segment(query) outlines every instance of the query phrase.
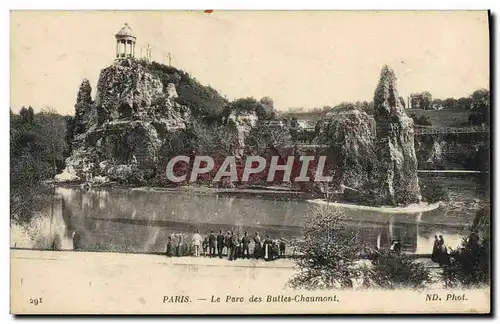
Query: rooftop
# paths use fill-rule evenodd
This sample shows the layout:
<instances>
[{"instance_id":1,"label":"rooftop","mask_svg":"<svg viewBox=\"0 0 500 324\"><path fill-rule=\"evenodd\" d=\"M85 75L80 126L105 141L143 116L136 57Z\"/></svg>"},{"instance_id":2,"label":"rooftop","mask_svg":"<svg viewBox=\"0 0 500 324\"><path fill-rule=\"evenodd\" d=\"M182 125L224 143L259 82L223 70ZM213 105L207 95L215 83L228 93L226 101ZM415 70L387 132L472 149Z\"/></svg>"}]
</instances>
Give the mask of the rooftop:
<instances>
[{"instance_id":1,"label":"rooftop","mask_svg":"<svg viewBox=\"0 0 500 324\"><path fill-rule=\"evenodd\" d=\"M123 27L115 34L115 37L119 38L122 37L131 37L136 38L136 37L132 30L128 24L129 23L125 23Z\"/></svg>"}]
</instances>

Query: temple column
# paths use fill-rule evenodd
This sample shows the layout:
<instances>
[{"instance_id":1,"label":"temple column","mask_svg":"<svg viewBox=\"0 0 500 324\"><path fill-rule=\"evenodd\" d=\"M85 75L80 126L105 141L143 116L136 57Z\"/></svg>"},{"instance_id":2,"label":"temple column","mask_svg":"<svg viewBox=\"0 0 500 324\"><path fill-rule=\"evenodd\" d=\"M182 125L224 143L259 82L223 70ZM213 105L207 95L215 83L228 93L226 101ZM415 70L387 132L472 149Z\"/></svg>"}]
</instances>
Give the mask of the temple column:
<instances>
[{"instance_id":1,"label":"temple column","mask_svg":"<svg viewBox=\"0 0 500 324\"><path fill-rule=\"evenodd\" d=\"M119 43L117 40L116 45L116 57L119 57L119 51L118 53L119 49Z\"/></svg>"}]
</instances>

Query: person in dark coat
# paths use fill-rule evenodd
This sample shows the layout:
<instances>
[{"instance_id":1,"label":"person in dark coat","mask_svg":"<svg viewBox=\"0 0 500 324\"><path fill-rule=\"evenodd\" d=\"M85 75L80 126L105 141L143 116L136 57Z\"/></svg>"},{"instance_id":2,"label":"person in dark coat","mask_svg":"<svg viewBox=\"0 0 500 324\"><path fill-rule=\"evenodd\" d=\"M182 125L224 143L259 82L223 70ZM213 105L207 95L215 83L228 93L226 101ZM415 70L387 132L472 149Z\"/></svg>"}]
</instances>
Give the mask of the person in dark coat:
<instances>
[{"instance_id":1,"label":"person in dark coat","mask_svg":"<svg viewBox=\"0 0 500 324\"><path fill-rule=\"evenodd\" d=\"M439 251L440 249L439 256L439 265L441 266L449 264L449 257L448 253L447 248L445 245L444 239L442 235L439 235Z\"/></svg>"},{"instance_id":2,"label":"person in dark coat","mask_svg":"<svg viewBox=\"0 0 500 324\"><path fill-rule=\"evenodd\" d=\"M273 238L272 243L272 255L271 260L274 260L278 258L279 256L279 245L276 239Z\"/></svg>"},{"instance_id":3,"label":"person in dark coat","mask_svg":"<svg viewBox=\"0 0 500 324\"><path fill-rule=\"evenodd\" d=\"M217 246L218 254L219 258L222 258L222 256L224 245L224 237L223 232L221 229L220 231L216 238L217 240Z\"/></svg>"},{"instance_id":4,"label":"person in dark coat","mask_svg":"<svg viewBox=\"0 0 500 324\"><path fill-rule=\"evenodd\" d=\"M394 244L394 252L398 254L402 253L401 252L402 246L400 242L401 241L396 241Z\"/></svg>"},{"instance_id":5,"label":"person in dark coat","mask_svg":"<svg viewBox=\"0 0 500 324\"><path fill-rule=\"evenodd\" d=\"M207 236L205 236L202 243L203 254L205 257L208 253L209 245L209 237Z\"/></svg>"},{"instance_id":6,"label":"person in dark coat","mask_svg":"<svg viewBox=\"0 0 500 324\"><path fill-rule=\"evenodd\" d=\"M286 246L284 239L283 238L280 240L279 247L279 253L280 257L284 257L285 256Z\"/></svg>"},{"instance_id":7,"label":"person in dark coat","mask_svg":"<svg viewBox=\"0 0 500 324\"><path fill-rule=\"evenodd\" d=\"M51 249L54 250L61 250L61 246L62 246L61 240L59 234L56 234L52 243Z\"/></svg>"},{"instance_id":8,"label":"person in dark coat","mask_svg":"<svg viewBox=\"0 0 500 324\"><path fill-rule=\"evenodd\" d=\"M250 242L250 238L247 233L246 230L242 239L242 258L250 258L249 247Z\"/></svg>"},{"instance_id":9,"label":"person in dark coat","mask_svg":"<svg viewBox=\"0 0 500 324\"><path fill-rule=\"evenodd\" d=\"M228 232L225 239L225 245L227 248L228 260L232 261L234 256L233 237L232 233L229 230Z\"/></svg>"},{"instance_id":10,"label":"person in dark coat","mask_svg":"<svg viewBox=\"0 0 500 324\"><path fill-rule=\"evenodd\" d=\"M472 232L469 236L466 246L466 249L470 251L472 255L476 255L478 253L479 247L479 241L480 239L477 233L476 232Z\"/></svg>"},{"instance_id":11,"label":"person in dark coat","mask_svg":"<svg viewBox=\"0 0 500 324\"><path fill-rule=\"evenodd\" d=\"M440 254L439 246L439 242L438 237L436 234L434 237L434 242L433 247L432 254L431 258L433 262L438 262L439 258L439 252Z\"/></svg>"},{"instance_id":12,"label":"person in dark coat","mask_svg":"<svg viewBox=\"0 0 500 324\"><path fill-rule=\"evenodd\" d=\"M181 234L177 234L176 251L176 255L179 257L183 255L183 249L182 244L183 244L182 240L182 236Z\"/></svg>"},{"instance_id":13,"label":"person in dark coat","mask_svg":"<svg viewBox=\"0 0 500 324\"><path fill-rule=\"evenodd\" d=\"M214 232L215 231L211 231L209 237L208 236L209 247L209 251L210 257L214 257L216 252L216 236Z\"/></svg>"},{"instance_id":14,"label":"person in dark coat","mask_svg":"<svg viewBox=\"0 0 500 324\"><path fill-rule=\"evenodd\" d=\"M77 251L82 249L82 236L80 232L79 231L75 231L73 234L73 250Z\"/></svg>"},{"instance_id":15,"label":"person in dark coat","mask_svg":"<svg viewBox=\"0 0 500 324\"><path fill-rule=\"evenodd\" d=\"M256 232L254 238L254 244L255 242L254 251L254 257L257 259L261 257L262 253L262 247L261 238L259 232Z\"/></svg>"},{"instance_id":16,"label":"person in dark coat","mask_svg":"<svg viewBox=\"0 0 500 324\"><path fill-rule=\"evenodd\" d=\"M240 238L238 233L235 234L233 231L232 236L232 242L233 248L232 252L233 256L232 259L235 260L240 256L241 250L241 238Z\"/></svg>"},{"instance_id":17,"label":"person in dark coat","mask_svg":"<svg viewBox=\"0 0 500 324\"><path fill-rule=\"evenodd\" d=\"M171 257L175 255L174 248L172 240L172 236L169 236L168 239L166 250L166 255L169 257Z\"/></svg>"}]
</instances>

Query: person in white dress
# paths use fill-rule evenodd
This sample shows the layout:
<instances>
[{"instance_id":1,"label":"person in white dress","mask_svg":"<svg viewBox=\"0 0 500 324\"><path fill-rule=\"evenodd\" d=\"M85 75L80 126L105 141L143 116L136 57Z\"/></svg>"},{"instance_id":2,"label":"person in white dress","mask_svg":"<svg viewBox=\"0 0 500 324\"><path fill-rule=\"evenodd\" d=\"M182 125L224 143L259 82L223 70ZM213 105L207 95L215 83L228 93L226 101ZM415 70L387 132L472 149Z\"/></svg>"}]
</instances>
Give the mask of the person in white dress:
<instances>
[{"instance_id":1,"label":"person in white dress","mask_svg":"<svg viewBox=\"0 0 500 324\"><path fill-rule=\"evenodd\" d=\"M194 256L196 256L196 257L200 256L200 247L202 243L203 240L200 234L198 228L193 236L192 240L194 248Z\"/></svg>"}]
</instances>

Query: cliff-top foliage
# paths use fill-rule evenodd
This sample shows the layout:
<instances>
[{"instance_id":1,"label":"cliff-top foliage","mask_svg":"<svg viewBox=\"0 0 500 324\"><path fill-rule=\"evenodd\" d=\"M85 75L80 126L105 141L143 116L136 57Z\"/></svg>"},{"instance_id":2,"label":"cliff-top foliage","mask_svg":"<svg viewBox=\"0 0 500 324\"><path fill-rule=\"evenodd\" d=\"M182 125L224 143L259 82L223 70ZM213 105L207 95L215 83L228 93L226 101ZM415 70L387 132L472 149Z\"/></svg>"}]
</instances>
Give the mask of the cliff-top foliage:
<instances>
[{"instance_id":1,"label":"cliff-top foliage","mask_svg":"<svg viewBox=\"0 0 500 324\"><path fill-rule=\"evenodd\" d=\"M178 102L191 108L191 111L194 117L211 120L218 118L221 114L224 107L229 103L227 99L220 95L216 90L209 86L205 86L189 75L188 73L174 67L155 62L148 62L141 60L136 61L159 77L165 89L169 83L173 83L176 87L177 92L179 96L177 99Z\"/></svg>"}]
</instances>

